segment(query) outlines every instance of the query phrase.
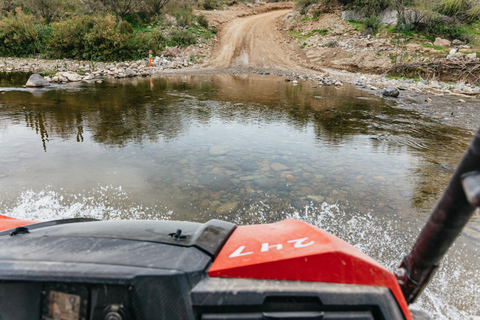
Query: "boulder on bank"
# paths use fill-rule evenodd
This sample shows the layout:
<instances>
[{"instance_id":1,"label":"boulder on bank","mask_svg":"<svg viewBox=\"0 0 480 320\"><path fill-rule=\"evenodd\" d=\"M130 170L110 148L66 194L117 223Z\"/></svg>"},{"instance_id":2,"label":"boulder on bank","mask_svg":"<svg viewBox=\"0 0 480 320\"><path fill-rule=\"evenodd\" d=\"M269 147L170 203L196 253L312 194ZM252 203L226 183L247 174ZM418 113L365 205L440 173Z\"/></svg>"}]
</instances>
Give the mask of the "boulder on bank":
<instances>
[{"instance_id":1,"label":"boulder on bank","mask_svg":"<svg viewBox=\"0 0 480 320\"><path fill-rule=\"evenodd\" d=\"M127 68L125 71L125 76L128 77L133 77L137 76L137 73L132 70L131 68Z\"/></svg>"},{"instance_id":2,"label":"boulder on bank","mask_svg":"<svg viewBox=\"0 0 480 320\"><path fill-rule=\"evenodd\" d=\"M435 40L434 44L433 44L434 46L449 47L451 46L451 41L437 37Z\"/></svg>"},{"instance_id":3,"label":"boulder on bank","mask_svg":"<svg viewBox=\"0 0 480 320\"><path fill-rule=\"evenodd\" d=\"M42 87L49 86L50 84L45 78L38 74L32 74L29 78L26 84L26 87Z\"/></svg>"},{"instance_id":4,"label":"boulder on bank","mask_svg":"<svg viewBox=\"0 0 480 320\"><path fill-rule=\"evenodd\" d=\"M82 80L82 76L81 76L75 72L74 72L68 71L70 72L58 72L57 75L65 78L69 81L67 82L77 82Z\"/></svg>"}]
</instances>

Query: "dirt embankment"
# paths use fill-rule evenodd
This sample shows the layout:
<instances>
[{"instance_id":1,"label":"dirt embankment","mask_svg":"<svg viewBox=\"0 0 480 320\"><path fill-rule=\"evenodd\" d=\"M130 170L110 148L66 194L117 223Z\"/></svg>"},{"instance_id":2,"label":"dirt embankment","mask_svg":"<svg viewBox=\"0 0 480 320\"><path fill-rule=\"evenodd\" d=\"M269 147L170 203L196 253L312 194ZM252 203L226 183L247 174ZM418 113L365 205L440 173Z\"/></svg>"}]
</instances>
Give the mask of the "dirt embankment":
<instances>
[{"instance_id":1,"label":"dirt embankment","mask_svg":"<svg viewBox=\"0 0 480 320\"><path fill-rule=\"evenodd\" d=\"M291 10L278 10L234 20L224 26L218 35L220 40L213 50L212 55L205 67L212 68L224 68L276 70L291 70L304 69L304 66L289 44L289 39L286 39L282 33L277 27L278 19L288 14Z\"/></svg>"},{"instance_id":2,"label":"dirt embankment","mask_svg":"<svg viewBox=\"0 0 480 320\"><path fill-rule=\"evenodd\" d=\"M434 78L446 81L479 81L480 59L476 57L475 49L461 43L453 48L444 48L432 45L425 37L405 37L405 35L393 33L388 29L384 28L374 35L365 34L363 27L356 23L345 21L341 18L341 12L331 8L319 16L310 14L302 17L293 7L292 3L262 3L251 5L237 4L224 10L203 12L219 31L209 61L204 66L208 71L215 69L258 71L277 69L283 71L303 72L307 69L317 71L329 69L368 74L384 74L392 69L399 75L415 78ZM461 51L452 55L452 49Z\"/></svg>"}]
</instances>

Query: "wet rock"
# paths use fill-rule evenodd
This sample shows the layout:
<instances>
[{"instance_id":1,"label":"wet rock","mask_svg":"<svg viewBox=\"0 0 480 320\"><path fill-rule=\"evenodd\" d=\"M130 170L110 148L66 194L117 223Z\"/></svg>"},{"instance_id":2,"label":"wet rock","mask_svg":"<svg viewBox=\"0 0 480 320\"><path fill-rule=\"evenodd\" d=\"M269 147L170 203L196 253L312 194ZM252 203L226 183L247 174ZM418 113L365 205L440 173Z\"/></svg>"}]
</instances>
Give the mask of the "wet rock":
<instances>
[{"instance_id":1,"label":"wet rock","mask_svg":"<svg viewBox=\"0 0 480 320\"><path fill-rule=\"evenodd\" d=\"M228 189L234 186L232 182L228 176L221 175L207 174L199 178L199 183L205 187L214 191L219 191Z\"/></svg>"},{"instance_id":2,"label":"wet rock","mask_svg":"<svg viewBox=\"0 0 480 320\"><path fill-rule=\"evenodd\" d=\"M437 37L435 40L434 45L437 46L446 47L450 47L451 45L451 41Z\"/></svg>"},{"instance_id":3,"label":"wet rock","mask_svg":"<svg viewBox=\"0 0 480 320\"><path fill-rule=\"evenodd\" d=\"M248 176L243 176L238 179L241 181L251 181L256 179L260 179L263 178L259 175L250 175Z\"/></svg>"},{"instance_id":4,"label":"wet rock","mask_svg":"<svg viewBox=\"0 0 480 320\"><path fill-rule=\"evenodd\" d=\"M450 164L446 163L440 163L440 165L442 168L447 170L448 171L454 171L454 167Z\"/></svg>"},{"instance_id":5,"label":"wet rock","mask_svg":"<svg viewBox=\"0 0 480 320\"><path fill-rule=\"evenodd\" d=\"M221 167L214 167L210 173L216 175L226 175L226 170L228 169Z\"/></svg>"},{"instance_id":6,"label":"wet rock","mask_svg":"<svg viewBox=\"0 0 480 320\"><path fill-rule=\"evenodd\" d=\"M216 212L219 214L227 214L232 212L237 211L239 202L230 202L232 203L228 203L224 204L217 208Z\"/></svg>"},{"instance_id":7,"label":"wet rock","mask_svg":"<svg viewBox=\"0 0 480 320\"><path fill-rule=\"evenodd\" d=\"M27 87L42 87L49 86L50 84L47 80L40 75L38 74L32 74L29 78L26 84Z\"/></svg>"},{"instance_id":8,"label":"wet rock","mask_svg":"<svg viewBox=\"0 0 480 320\"><path fill-rule=\"evenodd\" d=\"M260 169L262 172L266 172L270 171L271 168L269 164L266 164L262 165Z\"/></svg>"},{"instance_id":9,"label":"wet rock","mask_svg":"<svg viewBox=\"0 0 480 320\"><path fill-rule=\"evenodd\" d=\"M395 87L387 87L383 92L383 96L391 97L395 97L395 98L399 96L399 90Z\"/></svg>"},{"instance_id":10,"label":"wet rock","mask_svg":"<svg viewBox=\"0 0 480 320\"><path fill-rule=\"evenodd\" d=\"M245 160L240 164L240 168L244 171L247 172L251 172L256 171L259 167L255 160Z\"/></svg>"}]
</instances>

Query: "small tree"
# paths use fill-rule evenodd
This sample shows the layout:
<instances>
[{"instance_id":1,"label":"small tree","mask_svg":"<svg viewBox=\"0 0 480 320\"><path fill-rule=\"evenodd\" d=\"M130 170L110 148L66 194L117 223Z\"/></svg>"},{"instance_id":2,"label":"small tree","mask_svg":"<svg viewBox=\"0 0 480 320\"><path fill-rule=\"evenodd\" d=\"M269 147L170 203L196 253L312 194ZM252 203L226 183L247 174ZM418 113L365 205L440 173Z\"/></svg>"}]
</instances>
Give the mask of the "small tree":
<instances>
[{"instance_id":1,"label":"small tree","mask_svg":"<svg viewBox=\"0 0 480 320\"><path fill-rule=\"evenodd\" d=\"M131 13L138 7L140 0L100 0L101 3L111 12L117 15L122 18L130 14Z\"/></svg>"},{"instance_id":2,"label":"small tree","mask_svg":"<svg viewBox=\"0 0 480 320\"><path fill-rule=\"evenodd\" d=\"M146 9L150 12L154 14L159 14L162 9L171 1L169 0L143 0L143 1L145 8Z\"/></svg>"},{"instance_id":3,"label":"small tree","mask_svg":"<svg viewBox=\"0 0 480 320\"><path fill-rule=\"evenodd\" d=\"M65 11L64 2L63 0L24 0L18 3L23 6L23 9L28 11L34 14L38 18L43 18L48 23L52 21L56 16Z\"/></svg>"}]
</instances>

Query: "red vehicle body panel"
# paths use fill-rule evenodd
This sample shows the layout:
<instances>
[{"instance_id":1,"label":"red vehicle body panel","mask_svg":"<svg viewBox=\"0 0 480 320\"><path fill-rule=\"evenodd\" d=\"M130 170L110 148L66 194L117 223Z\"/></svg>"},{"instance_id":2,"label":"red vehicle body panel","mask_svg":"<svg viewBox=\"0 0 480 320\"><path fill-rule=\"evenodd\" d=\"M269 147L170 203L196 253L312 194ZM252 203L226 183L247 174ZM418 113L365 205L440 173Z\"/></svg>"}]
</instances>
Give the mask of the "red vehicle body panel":
<instances>
[{"instance_id":1,"label":"red vehicle body panel","mask_svg":"<svg viewBox=\"0 0 480 320\"><path fill-rule=\"evenodd\" d=\"M22 226L33 224L38 222L26 220L22 220L0 215L0 231L2 231L15 228Z\"/></svg>"},{"instance_id":2,"label":"red vehicle body panel","mask_svg":"<svg viewBox=\"0 0 480 320\"><path fill-rule=\"evenodd\" d=\"M213 263L209 271L209 277L221 277L284 280L338 283L387 287L391 290L404 314L407 320L412 318L402 292L394 274L386 269L370 257L356 249L347 243L323 230L297 220L290 219L271 224L244 226L238 227L230 237Z\"/></svg>"}]
</instances>

